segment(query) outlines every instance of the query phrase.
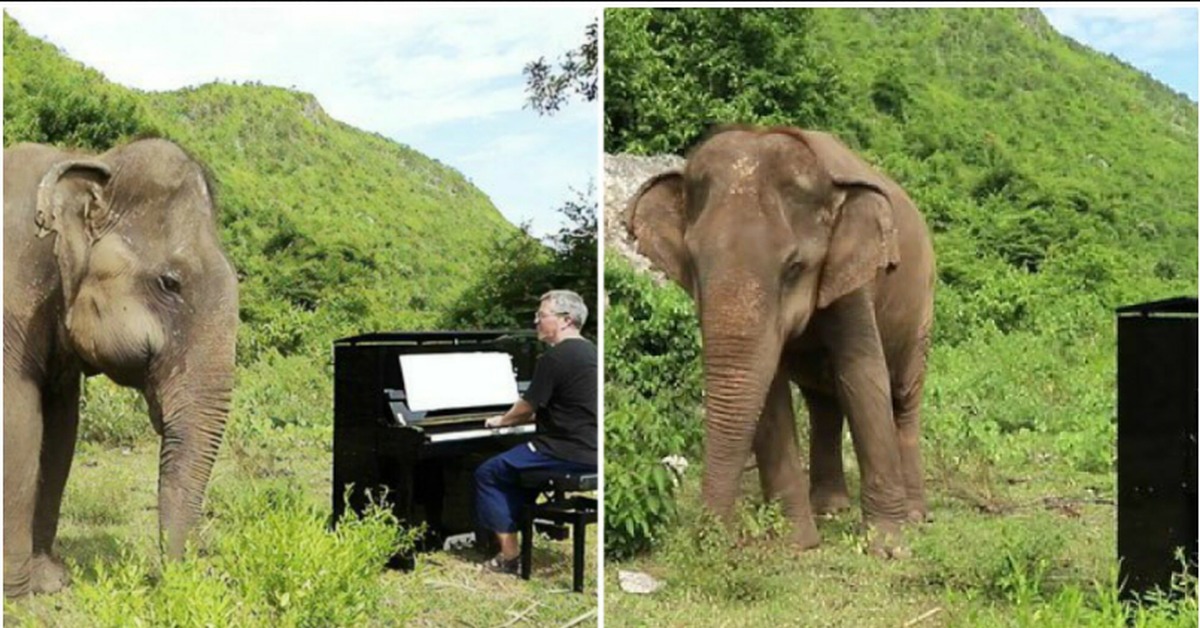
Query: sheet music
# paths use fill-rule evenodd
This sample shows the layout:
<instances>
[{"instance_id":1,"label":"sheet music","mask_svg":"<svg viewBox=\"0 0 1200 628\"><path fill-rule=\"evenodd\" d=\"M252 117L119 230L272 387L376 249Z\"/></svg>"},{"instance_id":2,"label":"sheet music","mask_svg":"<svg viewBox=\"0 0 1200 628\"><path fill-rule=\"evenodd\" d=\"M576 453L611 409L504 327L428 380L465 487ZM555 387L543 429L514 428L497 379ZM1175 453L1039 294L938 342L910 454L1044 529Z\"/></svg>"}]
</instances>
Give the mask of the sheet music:
<instances>
[{"instance_id":1,"label":"sheet music","mask_svg":"<svg viewBox=\"0 0 1200 628\"><path fill-rule=\"evenodd\" d=\"M510 354L499 352L472 352L464 353L412 354L398 356L405 385L409 408L415 411L441 410L494 405L510 405L518 400L518 389Z\"/></svg>"}]
</instances>

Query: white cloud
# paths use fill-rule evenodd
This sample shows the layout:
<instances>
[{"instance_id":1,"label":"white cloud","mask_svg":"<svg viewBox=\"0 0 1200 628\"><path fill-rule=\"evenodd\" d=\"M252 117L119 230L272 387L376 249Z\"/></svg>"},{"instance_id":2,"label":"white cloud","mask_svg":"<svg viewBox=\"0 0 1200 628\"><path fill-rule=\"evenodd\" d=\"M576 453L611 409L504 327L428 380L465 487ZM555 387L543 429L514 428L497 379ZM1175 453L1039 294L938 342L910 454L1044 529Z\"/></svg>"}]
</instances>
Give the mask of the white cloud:
<instances>
[{"instance_id":1,"label":"white cloud","mask_svg":"<svg viewBox=\"0 0 1200 628\"><path fill-rule=\"evenodd\" d=\"M1160 7L1126 8L1107 7L1086 9L1064 8L1051 8L1043 10L1051 24L1062 33L1101 51L1112 52L1132 63L1171 52L1185 53L1190 49L1195 55L1197 15L1195 8Z\"/></svg>"}]
</instances>

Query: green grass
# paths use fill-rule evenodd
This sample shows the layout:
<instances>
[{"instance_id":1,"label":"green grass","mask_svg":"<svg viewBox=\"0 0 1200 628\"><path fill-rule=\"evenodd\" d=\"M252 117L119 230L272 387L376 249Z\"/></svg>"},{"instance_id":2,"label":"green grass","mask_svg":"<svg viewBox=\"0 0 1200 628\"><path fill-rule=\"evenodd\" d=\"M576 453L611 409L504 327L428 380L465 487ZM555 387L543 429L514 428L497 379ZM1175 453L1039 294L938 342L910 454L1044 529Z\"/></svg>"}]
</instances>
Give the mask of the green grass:
<instances>
[{"instance_id":1,"label":"green grass","mask_svg":"<svg viewBox=\"0 0 1200 628\"><path fill-rule=\"evenodd\" d=\"M561 625L596 609L595 559L587 561L591 569L583 596L571 592L571 542L540 539L536 543L532 581L479 572L475 557L461 552L421 554L414 572L384 570L383 563L393 547L404 542L403 530L382 513L328 532L330 456L326 430L282 427L239 443L226 443L215 469L200 538L186 561L162 565L157 548L157 446L145 438L130 450L86 443L78 451L65 502L57 551L72 569L74 584L62 593L5 603L5 620L33 626L338 626L447 625L496 626L520 616L531 625ZM595 556L594 528L589 539L590 556ZM596 625L593 618L579 625Z\"/></svg>"},{"instance_id":2,"label":"green grass","mask_svg":"<svg viewBox=\"0 0 1200 628\"><path fill-rule=\"evenodd\" d=\"M1080 473L1061 461L1036 467L1003 467L996 470L990 502L969 493L958 496L955 486L933 479L929 487L933 522L907 529L911 558L887 562L864 554L857 503L849 512L817 520L823 543L814 551L796 553L783 541L785 525L776 505L762 505L755 472L744 475L740 525L736 533L726 532L700 513L699 468L691 467L679 492L680 518L658 550L626 561L610 560L606 566L605 626L737 626L762 625L843 626L901 626L920 617L919 626L1070 626L1095 625L1196 626L1196 581L1181 584L1181 600L1156 607L1123 607L1115 598L1116 543L1112 477L1106 473ZM644 571L666 582L666 587L649 596L621 592L617 578L618 570ZM845 459L852 495L857 495L857 470L847 441Z\"/></svg>"}]
</instances>

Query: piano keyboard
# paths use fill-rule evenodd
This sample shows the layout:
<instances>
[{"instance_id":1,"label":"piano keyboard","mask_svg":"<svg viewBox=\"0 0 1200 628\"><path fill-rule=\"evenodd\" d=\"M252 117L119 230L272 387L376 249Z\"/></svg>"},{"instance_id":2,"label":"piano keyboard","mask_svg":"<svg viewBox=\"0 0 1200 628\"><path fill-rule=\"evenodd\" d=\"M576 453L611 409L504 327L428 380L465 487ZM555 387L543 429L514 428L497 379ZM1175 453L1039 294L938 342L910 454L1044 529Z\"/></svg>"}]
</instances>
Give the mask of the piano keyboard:
<instances>
[{"instance_id":1,"label":"piano keyboard","mask_svg":"<svg viewBox=\"0 0 1200 628\"><path fill-rule=\"evenodd\" d=\"M428 442L433 443L447 442L480 438L496 437L514 434L527 434L536 432L536 425L532 423L514 426L457 431L433 434L428 437Z\"/></svg>"}]
</instances>

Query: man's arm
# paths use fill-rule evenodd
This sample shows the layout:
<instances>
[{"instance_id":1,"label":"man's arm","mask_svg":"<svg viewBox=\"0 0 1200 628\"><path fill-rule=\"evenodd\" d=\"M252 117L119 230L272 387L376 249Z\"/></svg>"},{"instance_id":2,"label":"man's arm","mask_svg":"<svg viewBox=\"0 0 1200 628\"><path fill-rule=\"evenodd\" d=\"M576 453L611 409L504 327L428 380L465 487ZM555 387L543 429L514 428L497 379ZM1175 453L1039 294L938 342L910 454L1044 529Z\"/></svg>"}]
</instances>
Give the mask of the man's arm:
<instances>
[{"instance_id":1,"label":"man's arm","mask_svg":"<svg viewBox=\"0 0 1200 628\"><path fill-rule=\"evenodd\" d=\"M523 399L518 399L516 403L504 415L490 418L485 421L485 426L491 428L511 426L532 422L534 419L535 408Z\"/></svg>"}]
</instances>

